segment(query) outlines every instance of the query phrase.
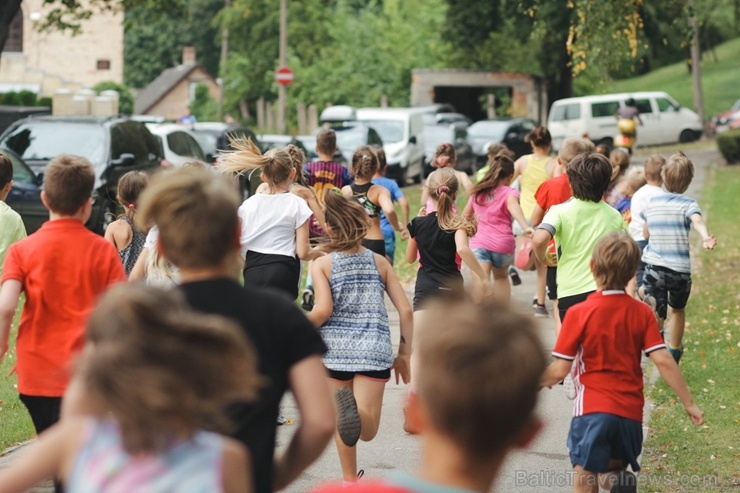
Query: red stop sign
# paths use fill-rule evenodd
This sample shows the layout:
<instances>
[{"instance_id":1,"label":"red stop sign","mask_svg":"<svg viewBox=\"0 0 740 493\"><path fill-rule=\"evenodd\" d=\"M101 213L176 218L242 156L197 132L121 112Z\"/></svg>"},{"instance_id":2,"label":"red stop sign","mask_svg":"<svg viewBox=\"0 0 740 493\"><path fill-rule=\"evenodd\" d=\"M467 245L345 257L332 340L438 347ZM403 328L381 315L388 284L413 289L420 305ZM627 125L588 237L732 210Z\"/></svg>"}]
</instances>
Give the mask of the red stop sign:
<instances>
[{"instance_id":1,"label":"red stop sign","mask_svg":"<svg viewBox=\"0 0 740 493\"><path fill-rule=\"evenodd\" d=\"M285 66L280 66L276 71L275 77L278 84L287 86L293 82L294 77L294 73L289 67Z\"/></svg>"}]
</instances>

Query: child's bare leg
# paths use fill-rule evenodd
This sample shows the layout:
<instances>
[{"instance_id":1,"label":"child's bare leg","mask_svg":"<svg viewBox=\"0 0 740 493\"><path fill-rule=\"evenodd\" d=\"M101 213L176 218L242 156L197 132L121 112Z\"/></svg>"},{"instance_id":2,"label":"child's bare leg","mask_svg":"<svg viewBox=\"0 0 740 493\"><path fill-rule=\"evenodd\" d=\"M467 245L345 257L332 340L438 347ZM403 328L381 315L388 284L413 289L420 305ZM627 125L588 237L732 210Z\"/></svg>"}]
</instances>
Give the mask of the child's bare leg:
<instances>
[{"instance_id":1,"label":"child's bare leg","mask_svg":"<svg viewBox=\"0 0 740 493\"><path fill-rule=\"evenodd\" d=\"M386 382L381 380L373 379L360 376L356 376L354 380L354 393L361 421L361 432L360 439L367 442L371 440L377 435L380 419L385 386Z\"/></svg>"},{"instance_id":2,"label":"child's bare leg","mask_svg":"<svg viewBox=\"0 0 740 493\"><path fill-rule=\"evenodd\" d=\"M670 339L669 344L671 348L676 349L680 348L685 330L685 309L680 309L672 308L672 311L670 321Z\"/></svg>"},{"instance_id":3,"label":"child's bare leg","mask_svg":"<svg viewBox=\"0 0 740 493\"><path fill-rule=\"evenodd\" d=\"M582 466L577 465L574 466L573 489L573 493L598 493L598 478L596 474L589 471L584 470Z\"/></svg>"},{"instance_id":4,"label":"child's bare leg","mask_svg":"<svg viewBox=\"0 0 740 493\"><path fill-rule=\"evenodd\" d=\"M509 266L501 268L492 268L492 264L486 262L481 264L483 271L492 270L493 274L493 298L507 305L510 301L511 297L511 288L508 275Z\"/></svg>"},{"instance_id":5,"label":"child's bare leg","mask_svg":"<svg viewBox=\"0 0 740 493\"><path fill-rule=\"evenodd\" d=\"M338 432L335 432L335 441L339 457L344 481L357 481L357 469L356 446L350 447L346 446L342 441ZM353 388L353 380L347 381L341 381L333 379L330 379L331 388L333 393L343 387Z\"/></svg>"},{"instance_id":6,"label":"child's bare leg","mask_svg":"<svg viewBox=\"0 0 740 493\"><path fill-rule=\"evenodd\" d=\"M537 275L536 296L538 305L544 305L546 301L546 293L547 271L547 266L544 264L537 261L536 263Z\"/></svg>"},{"instance_id":7,"label":"child's bare leg","mask_svg":"<svg viewBox=\"0 0 740 493\"><path fill-rule=\"evenodd\" d=\"M637 280L636 276L633 276L633 277L629 282L626 287L626 293L632 297L637 299Z\"/></svg>"}]
</instances>

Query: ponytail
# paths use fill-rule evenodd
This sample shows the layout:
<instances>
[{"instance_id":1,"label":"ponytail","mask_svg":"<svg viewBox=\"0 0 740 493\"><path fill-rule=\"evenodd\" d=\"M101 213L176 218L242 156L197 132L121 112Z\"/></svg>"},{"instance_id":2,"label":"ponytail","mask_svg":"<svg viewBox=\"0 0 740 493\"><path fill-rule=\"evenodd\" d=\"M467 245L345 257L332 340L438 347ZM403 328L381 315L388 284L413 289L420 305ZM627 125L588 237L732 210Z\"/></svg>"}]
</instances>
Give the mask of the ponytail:
<instances>
[{"instance_id":1,"label":"ponytail","mask_svg":"<svg viewBox=\"0 0 740 493\"><path fill-rule=\"evenodd\" d=\"M489 169L481 181L474 185L469 192L469 196L474 197L475 202L480 205L484 205L482 201L484 196L489 194L505 179L513 175L514 171L514 163L510 158L504 155L495 155L491 161Z\"/></svg>"},{"instance_id":2,"label":"ponytail","mask_svg":"<svg viewBox=\"0 0 740 493\"><path fill-rule=\"evenodd\" d=\"M441 229L450 232L465 228L466 233L469 237L474 235L476 231L476 227L475 223L464 218L454 212L455 197L459 188L459 183L452 168L440 168L429 175L428 186L427 191L430 197L437 202L437 208L438 224Z\"/></svg>"},{"instance_id":3,"label":"ponytail","mask_svg":"<svg viewBox=\"0 0 740 493\"><path fill-rule=\"evenodd\" d=\"M295 182L303 186L308 187L308 183L303 171L303 165L306 159L305 154L302 149L293 144L289 144L285 148L291 158L291 162L296 171Z\"/></svg>"},{"instance_id":4,"label":"ponytail","mask_svg":"<svg viewBox=\"0 0 740 493\"><path fill-rule=\"evenodd\" d=\"M290 154L285 149L271 149L263 155L251 139L240 137L229 139L233 151L222 151L219 155L218 169L221 173L243 175L248 171L260 169L271 186L285 182L290 178L290 173L294 169Z\"/></svg>"}]
</instances>

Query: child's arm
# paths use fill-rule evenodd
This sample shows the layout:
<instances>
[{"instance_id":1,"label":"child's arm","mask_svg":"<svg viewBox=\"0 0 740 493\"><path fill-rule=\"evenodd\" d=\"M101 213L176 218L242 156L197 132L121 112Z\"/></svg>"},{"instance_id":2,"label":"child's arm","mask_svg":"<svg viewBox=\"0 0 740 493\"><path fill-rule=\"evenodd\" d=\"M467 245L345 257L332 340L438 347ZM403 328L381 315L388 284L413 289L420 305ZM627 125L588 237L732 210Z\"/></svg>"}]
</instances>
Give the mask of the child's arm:
<instances>
[{"instance_id":1,"label":"child's arm","mask_svg":"<svg viewBox=\"0 0 740 493\"><path fill-rule=\"evenodd\" d=\"M467 193L473 186L472 182L466 173L461 171L456 171L455 175L456 174L459 181L462 186L463 190Z\"/></svg>"},{"instance_id":2,"label":"child's arm","mask_svg":"<svg viewBox=\"0 0 740 493\"><path fill-rule=\"evenodd\" d=\"M549 242L552 238L552 234L545 229L539 228L533 233L532 240L533 252L538 260L548 266L554 267L557 266L557 256L547 251Z\"/></svg>"},{"instance_id":3,"label":"child's arm","mask_svg":"<svg viewBox=\"0 0 740 493\"><path fill-rule=\"evenodd\" d=\"M398 221L396 212L391 197L390 192L385 188L379 185L374 185L377 189L378 193L377 197L378 203L381 207L387 219L394 229L395 230L402 233L405 231L405 227L401 226Z\"/></svg>"},{"instance_id":4,"label":"child's arm","mask_svg":"<svg viewBox=\"0 0 740 493\"><path fill-rule=\"evenodd\" d=\"M676 394L680 400L693 423L698 426L704 423L704 413L695 403L677 364L667 349L661 348L649 353L650 358L656 366L662 378L671 388Z\"/></svg>"},{"instance_id":5,"label":"child's arm","mask_svg":"<svg viewBox=\"0 0 740 493\"><path fill-rule=\"evenodd\" d=\"M541 387L546 387L550 388L564 379L570 371L573 364L573 361L557 358L547 367L540 380Z\"/></svg>"},{"instance_id":6,"label":"child's arm","mask_svg":"<svg viewBox=\"0 0 740 493\"><path fill-rule=\"evenodd\" d=\"M545 213L544 209L536 202L534 209L530 218L530 224L535 227L539 225L544 217Z\"/></svg>"},{"instance_id":7,"label":"child's arm","mask_svg":"<svg viewBox=\"0 0 740 493\"><path fill-rule=\"evenodd\" d=\"M526 219L521 208L518 197L515 195L509 195L507 198L507 207L511 215L519 224L527 237L532 237L535 231L527 223Z\"/></svg>"},{"instance_id":8,"label":"child's arm","mask_svg":"<svg viewBox=\"0 0 740 493\"><path fill-rule=\"evenodd\" d=\"M375 261L384 280L386 287L386 291L391 301L399 314L400 328L400 339L398 353L394 360L393 368L397 385L399 382L399 375L404 383L407 384L411 381L410 364L410 358L412 346L413 328L413 312L405 292L389 262L385 258L375 253Z\"/></svg>"},{"instance_id":9,"label":"child's arm","mask_svg":"<svg viewBox=\"0 0 740 493\"><path fill-rule=\"evenodd\" d=\"M409 221L409 214L410 208L408 200L404 196L398 197L398 203L400 204L402 211L402 220L401 224L404 225L404 230L402 233L402 239L404 240L408 239L408 232L405 227Z\"/></svg>"},{"instance_id":10,"label":"child's arm","mask_svg":"<svg viewBox=\"0 0 740 493\"><path fill-rule=\"evenodd\" d=\"M469 201L468 203L462 212L462 216L468 220L472 220L474 216L474 210L472 205ZM473 200L472 196L470 200Z\"/></svg>"},{"instance_id":11,"label":"child's arm","mask_svg":"<svg viewBox=\"0 0 740 493\"><path fill-rule=\"evenodd\" d=\"M323 229L325 224L325 217L324 212L314 192L309 188L300 186L296 192L297 195L306 201L313 214L315 219L321 228Z\"/></svg>"},{"instance_id":12,"label":"child's arm","mask_svg":"<svg viewBox=\"0 0 740 493\"><path fill-rule=\"evenodd\" d=\"M12 322L20 298L20 294L22 290L22 285L20 281L11 279L4 282L0 290L0 361L1 363L8 350L9 339Z\"/></svg>"},{"instance_id":13,"label":"child's arm","mask_svg":"<svg viewBox=\"0 0 740 493\"><path fill-rule=\"evenodd\" d=\"M456 252L461 258L464 263L468 266L474 275L474 290L480 289L483 297L490 295L490 286L487 277L475 256L469 246L469 240L465 229L458 229L455 233Z\"/></svg>"},{"instance_id":14,"label":"child's arm","mask_svg":"<svg viewBox=\"0 0 740 493\"><path fill-rule=\"evenodd\" d=\"M516 180L523 172L526 167L527 160L527 156L525 155L516 160L514 164L514 173L512 177L511 181L512 185Z\"/></svg>"},{"instance_id":15,"label":"child's arm","mask_svg":"<svg viewBox=\"0 0 740 493\"><path fill-rule=\"evenodd\" d=\"M418 249L416 241L414 238L409 238L406 251L406 259L408 263L412 264L416 262L418 255Z\"/></svg>"},{"instance_id":16,"label":"child's arm","mask_svg":"<svg viewBox=\"0 0 740 493\"><path fill-rule=\"evenodd\" d=\"M258 187L255 192L257 194L261 194L265 193L269 191L269 187L268 183L264 182L263 181Z\"/></svg>"},{"instance_id":17,"label":"child's arm","mask_svg":"<svg viewBox=\"0 0 740 493\"><path fill-rule=\"evenodd\" d=\"M691 217L692 224L697 232L701 235L703 242L703 248L712 250L716 245L717 241L715 236L709 234L706 226L701 215L702 214L694 213Z\"/></svg>"},{"instance_id":18,"label":"child's arm","mask_svg":"<svg viewBox=\"0 0 740 493\"><path fill-rule=\"evenodd\" d=\"M223 437L222 466L221 464L222 471L223 491L226 493L251 493L253 483L251 465L249 458L249 451L243 444L231 438Z\"/></svg>"},{"instance_id":19,"label":"child's arm","mask_svg":"<svg viewBox=\"0 0 740 493\"><path fill-rule=\"evenodd\" d=\"M647 222L644 222L643 225L643 236L645 240L649 240L649 238L650 236Z\"/></svg>"},{"instance_id":20,"label":"child's arm","mask_svg":"<svg viewBox=\"0 0 740 493\"><path fill-rule=\"evenodd\" d=\"M312 264L311 273L314 285L315 302L314 307L307 316L309 320L317 328L327 321L331 315L333 310L333 300L329 280L331 269L331 256L325 256L318 259Z\"/></svg>"},{"instance_id":21,"label":"child's arm","mask_svg":"<svg viewBox=\"0 0 740 493\"><path fill-rule=\"evenodd\" d=\"M129 275L129 281L134 281L141 280L145 278L146 270L146 265L149 255L149 248L143 247L141 252L136 262Z\"/></svg>"},{"instance_id":22,"label":"child's arm","mask_svg":"<svg viewBox=\"0 0 740 493\"><path fill-rule=\"evenodd\" d=\"M318 249L312 249L310 245L309 236L309 225L307 219L300 227L296 229L296 253L301 260L311 261L326 254Z\"/></svg>"}]
</instances>

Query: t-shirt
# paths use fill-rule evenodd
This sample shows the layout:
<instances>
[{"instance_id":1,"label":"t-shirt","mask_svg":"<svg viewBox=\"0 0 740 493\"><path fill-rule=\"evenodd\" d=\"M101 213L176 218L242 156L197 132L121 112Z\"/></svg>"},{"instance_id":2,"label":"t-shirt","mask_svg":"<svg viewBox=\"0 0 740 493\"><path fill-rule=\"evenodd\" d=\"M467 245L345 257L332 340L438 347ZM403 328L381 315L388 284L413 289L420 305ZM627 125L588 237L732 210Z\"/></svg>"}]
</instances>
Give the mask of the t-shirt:
<instances>
[{"instance_id":1,"label":"t-shirt","mask_svg":"<svg viewBox=\"0 0 740 493\"><path fill-rule=\"evenodd\" d=\"M519 192L508 186L500 185L494 189L492 193L471 197L468 202L472 207L478 219L477 233L470 239L470 248L481 248L503 254L515 254L516 243L512 228L512 217L507 205L508 197L513 196L519 198Z\"/></svg>"},{"instance_id":2,"label":"t-shirt","mask_svg":"<svg viewBox=\"0 0 740 493\"><path fill-rule=\"evenodd\" d=\"M223 278L186 283L179 286L191 307L200 312L225 316L235 321L253 343L259 358L259 370L266 382L254 404L235 406L234 415L237 426L232 436L248 446L250 453L256 493L272 492L274 454L278 408L284 393L289 387L289 372L291 367L307 357L324 355L326 348L317 331L297 307L280 293L269 289L256 290L247 286L242 287L233 280Z\"/></svg>"},{"instance_id":3,"label":"t-shirt","mask_svg":"<svg viewBox=\"0 0 740 493\"><path fill-rule=\"evenodd\" d=\"M372 183L375 184L380 185L389 190L393 203L398 202L399 199L404 197L404 195L396 181L385 177L372 178ZM383 211L381 211L380 221L382 233L386 236L390 236L396 234L392 226L387 219Z\"/></svg>"},{"instance_id":4,"label":"t-shirt","mask_svg":"<svg viewBox=\"0 0 740 493\"><path fill-rule=\"evenodd\" d=\"M649 306L620 291L598 291L590 295L585 301L570 308L564 321L552 354L554 357L576 362L571 369L576 393L573 415L578 416L594 413L608 413L641 422L644 404L641 353L649 354L653 351L666 347L660 334L655 317Z\"/></svg>"},{"instance_id":5,"label":"t-shirt","mask_svg":"<svg viewBox=\"0 0 740 493\"><path fill-rule=\"evenodd\" d=\"M636 191L632 197L630 207L631 215L631 221L629 225L629 231L632 237L636 241L644 241L643 228L645 221L642 216L650 200L657 195L664 193L664 190L658 186L647 184Z\"/></svg>"},{"instance_id":6,"label":"t-shirt","mask_svg":"<svg viewBox=\"0 0 740 493\"><path fill-rule=\"evenodd\" d=\"M0 199L0 278L2 275L4 260L8 252L10 245L26 237L26 231L20 215L4 202Z\"/></svg>"},{"instance_id":7,"label":"t-shirt","mask_svg":"<svg viewBox=\"0 0 740 493\"><path fill-rule=\"evenodd\" d=\"M336 162L314 161L306 164L304 168L307 176L309 185L313 187L317 195L319 201L323 203L323 199L327 189L334 187L341 188L350 184L352 180L347 169L341 164Z\"/></svg>"},{"instance_id":8,"label":"t-shirt","mask_svg":"<svg viewBox=\"0 0 740 493\"><path fill-rule=\"evenodd\" d=\"M21 317L16 345L17 357L15 368L18 378L18 393L34 396L59 397L63 395L71 375L69 366L74 355L83 348L86 320L96 301L110 285L127 279L118 253L113 245L88 229L78 219L60 219L45 222L37 232L11 246L5 261L2 282L16 280L21 282L26 299Z\"/></svg>"},{"instance_id":9,"label":"t-shirt","mask_svg":"<svg viewBox=\"0 0 740 493\"><path fill-rule=\"evenodd\" d=\"M558 297L562 298L590 292L596 290L596 283L590 269L590 261L594 247L598 240L607 233L617 231L626 231L627 226L620 213L603 201L595 202L581 200L574 197L562 204L552 206L545 216L539 228L549 231L554 237L559 252L557 275Z\"/></svg>"},{"instance_id":10,"label":"t-shirt","mask_svg":"<svg viewBox=\"0 0 740 493\"><path fill-rule=\"evenodd\" d=\"M379 480L361 481L351 485L341 484L323 486L313 490L312 493L341 493L345 492L362 493L463 493L475 493L471 490L438 484L425 481L405 473L392 473L384 480Z\"/></svg>"},{"instance_id":11,"label":"t-shirt","mask_svg":"<svg viewBox=\"0 0 740 493\"><path fill-rule=\"evenodd\" d=\"M647 264L663 267L679 272L691 273L689 235L692 215L701 213L698 203L693 199L684 195L666 192L657 195L650 200L642 215L648 226L649 235L648 244L643 252L642 261Z\"/></svg>"},{"instance_id":12,"label":"t-shirt","mask_svg":"<svg viewBox=\"0 0 740 493\"><path fill-rule=\"evenodd\" d=\"M535 201L534 195L537 189L542 183L548 179L546 167L551 158L548 156L537 158L533 155L526 156L526 166L522 172L520 182L521 195L520 202L525 218L529 219L534 211Z\"/></svg>"},{"instance_id":13,"label":"t-shirt","mask_svg":"<svg viewBox=\"0 0 740 493\"><path fill-rule=\"evenodd\" d=\"M573 193L566 173L561 175L547 180L540 185L535 193L535 200L542 210L546 212L553 206L563 203L570 199Z\"/></svg>"},{"instance_id":14,"label":"t-shirt","mask_svg":"<svg viewBox=\"0 0 740 493\"><path fill-rule=\"evenodd\" d=\"M278 194L256 194L249 198L239 207L238 214L241 220L241 251L243 255L249 250L260 253L296 257L296 230L304 224L311 217L312 213L305 200L291 193L287 192Z\"/></svg>"},{"instance_id":15,"label":"t-shirt","mask_svg":"<svg viewBox=\"0 0 740 493\"><path fill-rule=\"evenodd\" d=\"M409 222L408 229L410 236L416 240L420 259L421 267L418 269L440 285L447 284L450 279L462 279L456 259L455 231L443 231L439 226L436 211L423 216L418 216Z\"/></svg>"}]
</instances>

